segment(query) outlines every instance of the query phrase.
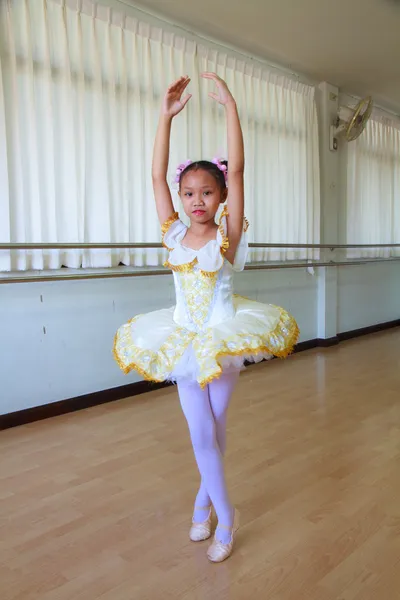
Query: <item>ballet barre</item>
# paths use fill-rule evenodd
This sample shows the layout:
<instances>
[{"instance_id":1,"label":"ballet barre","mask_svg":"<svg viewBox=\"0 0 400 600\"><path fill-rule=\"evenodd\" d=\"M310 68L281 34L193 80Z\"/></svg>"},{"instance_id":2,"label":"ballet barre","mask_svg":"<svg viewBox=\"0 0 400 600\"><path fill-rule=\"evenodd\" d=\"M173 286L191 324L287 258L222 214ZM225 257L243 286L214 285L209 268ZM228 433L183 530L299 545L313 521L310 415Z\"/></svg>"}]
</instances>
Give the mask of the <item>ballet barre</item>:
<instances>
[{"instance_id":1,"label":"ballet barre","mask_svg":"<svg viewBox=\"0 0 400 600\"><path fill-rule=\"evenodd\" d=\"M82 249L86 250L97 249L165 249L161 243L142 243L122 242L120 243L0 243L0 251L7 251L52 250L65 250ZM386 244L301 244L295 243L291 244L277 243L249 243L249 248L272 249L327 249L331 250L340 249L356 249L395 248L400 248L400 243Z\"/></svg>"},{"instance_id":2,"label":"ballet barre","mask_svg":"<svg viewBox=\"0 0 400 600\"><path fill-rule=\"evenodd\" d=\"M173 272L166 268L138 267L112 267L102 270L88 270L81 269L77 272L51 274L51 270L43 271L38 271L37 275L22 276L15 272L9 272L0 277L0 284L24 283L33 282L61 281L103 279L168 275ZM248 263L245 267L245 271L272 270L310 268L324 268L363 265L378 263L385 263L396 262L400 260L400 257L366 259L343 261L307 261L301 262L261 263ZM56 270L65 270L71 270L66 268Z\"/></svg>"},{"instance_id":3,"label":"ballet barre","mask_svg":"<svg viewBox=\"0 0 400 600\"><path fill-rule=\"evenodd\" d=\"M119 266L100 269L71 269L67 268L55 269L56 273L49 270L30 270L30 276L20 275L18 271L5 272L0 278L0 284L57 281L121 278L167 275L171 273L170 269L149 267L129 267ZM142 243L123 242L119 243L0 243L0 251L91 250L153 249L164 250L162 243ZM386 263L399 261L400 257L355 259L342 261L331 260L325 261L306 259L301 261L251 262L245 266L245 271L292 269L307 268L305 269L364 265L374 263ZM332 251L340 249L367 249L400 248L400 244L317 244L249 243L249 249L295 249L328 250ZM70 271L65 273L58 273L62 270Z\"/></svg>"}]
</instances>

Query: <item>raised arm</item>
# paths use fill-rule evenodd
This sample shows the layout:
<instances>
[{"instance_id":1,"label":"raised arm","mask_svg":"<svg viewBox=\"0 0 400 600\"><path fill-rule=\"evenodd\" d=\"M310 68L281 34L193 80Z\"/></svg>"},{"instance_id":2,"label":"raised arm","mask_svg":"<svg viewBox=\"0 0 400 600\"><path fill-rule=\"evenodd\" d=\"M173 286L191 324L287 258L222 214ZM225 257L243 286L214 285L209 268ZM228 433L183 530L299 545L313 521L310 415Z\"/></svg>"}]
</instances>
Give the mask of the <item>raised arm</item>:
<instances>
[{"instance_id":1,"label":"raised arm","mask_svg":"<svg viewBox=\"0 0 400 600\"><path fill-rule=\"evenodd\" d=\"M182 77L171 85L168 89L163 100L159 122L154 145L152 171L153 186L158 216L161 225L170 218L174 210L170 189L167 180L167 176L169 160L171 127L173 118L182 111L191 97L190 93L182 98L182 95L190 82L189 77Z\"/></svg>"},{"instance_id":2,"label":"raised arm","mask_svg":"<svg viewBox=\"0 0 400 600\"><path fill-rule=\"evenodd\" d=\"M211 92L209 96L224 106L226 112L227 124L228 158L228 234L230 245L227 255L228 260L233 259L243 231L244 209L244 151L243 136L236 104L234 99L225 82L214 73L203 73L201 77L214 81L217 88L217 93Z\"/></svg>"}]
</instances>

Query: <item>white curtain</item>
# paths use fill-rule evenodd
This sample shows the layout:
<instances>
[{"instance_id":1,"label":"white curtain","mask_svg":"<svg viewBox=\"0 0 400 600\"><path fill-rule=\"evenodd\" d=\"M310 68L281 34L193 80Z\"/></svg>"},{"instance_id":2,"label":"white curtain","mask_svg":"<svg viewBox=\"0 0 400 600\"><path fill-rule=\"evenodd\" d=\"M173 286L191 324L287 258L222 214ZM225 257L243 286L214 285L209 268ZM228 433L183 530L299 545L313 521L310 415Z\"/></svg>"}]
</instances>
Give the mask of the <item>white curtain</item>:
<instances>
[{"instance_id":1,"label":"white curtain","mask_svg":"<svg viewBox=\"0 0 400 600\"><path fill-rule=\"evenodd\" d=\"M174 125L171 152L171 178L176 165L186 159L211 158L226 152L224 111L207 99L208 87L198 79L201 70L215 70L226 79L238 101L246 145L246 211L250 224L251 241L274 243L319 243L319 190L318 126L313 88L176 35L166 27L155 27L86 0L3 0L0 9L0 242L156 242L161 239L154 206L150 176L152 148L161 98L166 86L180 74L191 74L193 99ZM0 270L128 265L158 265L163 259L162 251L156 250L120 250L0 252ZM252 260L307 258L311 253L304 251L263 251L253 251Z\"/></svg>"},{"instance_id":2,"label":"white curtain","mask_svg":"<svg viewBox=\"0 0 400 600\"><path fill-rule=\"evenodd\" d=\"M354 142L348 144L347 179L347 244L389 244L400 243L400 122L376 115L373 119L368 122L366 128L360 137ZM353 249L347 254L352 257L383 257L400 256L400 248L376 248L372 249Z\"/></svg>"}]
</instances>

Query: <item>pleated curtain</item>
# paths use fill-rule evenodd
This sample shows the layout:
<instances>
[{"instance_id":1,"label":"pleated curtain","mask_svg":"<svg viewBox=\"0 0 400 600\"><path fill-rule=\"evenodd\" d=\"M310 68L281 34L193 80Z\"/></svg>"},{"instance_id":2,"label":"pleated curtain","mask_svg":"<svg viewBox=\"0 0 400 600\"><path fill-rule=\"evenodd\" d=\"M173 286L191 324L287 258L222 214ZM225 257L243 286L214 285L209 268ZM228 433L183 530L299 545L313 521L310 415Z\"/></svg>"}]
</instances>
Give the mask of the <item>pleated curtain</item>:
<instances>
[{"instance_id":1,"label":"pleated curtain","mask_svg":"<svg viewBox=\"0 0 400 600\"><path fill-rule=\"evenodd\" d=\"M319 186L318 126L313 87L269 71L262 66L176 34L165 26L157 27L87 0L5 0L0 5L0 242L160 242L160 230L155 211L151 181L151 157L161 98L168 84L182 74L190 74L193 98L188 107L174 122L171 145L171 182L176 165L188 158L195 159L227 155L224 110L208 99L209 86L198 77L203 70L216 70L227 82L238 102L246 146L246 214L250 222L250 241L276 243L319 243ZM0 270L106 267L122 265L159 265L164 259L163 251L156 249L140 250L93 250L0 252ZM305 251L260 250L252 252L252 260L279 260L305 258L311 254ZM178 195L174 192L176 207L180 209Z\"/></svg>"},{"instance_id":2,"label":"pleated curtain","mask_svg":"<svg viewBox=\"0 0 400 600\"><path fill-rule=\"evenodd\" d=\"M377 115L368 122L362 135L355 141L348 144L347 177L347 244L389 244L400 243L400 121L393 120ZM349 251L349 257L383 257L400 256L400 248L372 248L360 250L356 249Z\"/></svg>"}]
</instances>

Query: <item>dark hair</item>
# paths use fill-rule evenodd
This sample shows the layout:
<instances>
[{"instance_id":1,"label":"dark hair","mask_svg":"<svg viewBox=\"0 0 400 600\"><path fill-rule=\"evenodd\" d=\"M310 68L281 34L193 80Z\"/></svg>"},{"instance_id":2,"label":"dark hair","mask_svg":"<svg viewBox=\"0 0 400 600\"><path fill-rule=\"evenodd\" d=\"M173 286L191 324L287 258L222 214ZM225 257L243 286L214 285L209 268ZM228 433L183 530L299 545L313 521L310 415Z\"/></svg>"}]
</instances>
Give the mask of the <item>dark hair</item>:
<instances>
[{"instance_id":1,"label":"dark hair","mask_svg":"<svg viewBox=\"0 0 400 600\"><path fill-rule=\"evenodd\" d=\"M224 172L219 169L217 165L210 161L204 160L199 160L188 165L181 174L180 178L179 187L180 188L184 176L188 173L193 171L202 170L206 171L214 177L222 191L227 188L225 178ZM221 160L220 163L222 165L228 166L228 162Z\"/></svg>"}]
</instances>

